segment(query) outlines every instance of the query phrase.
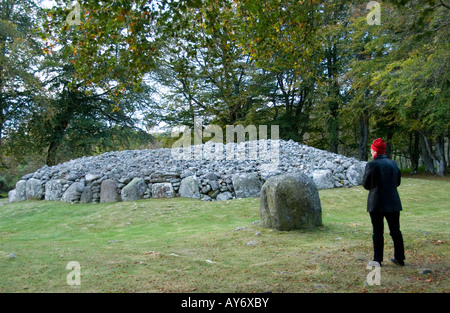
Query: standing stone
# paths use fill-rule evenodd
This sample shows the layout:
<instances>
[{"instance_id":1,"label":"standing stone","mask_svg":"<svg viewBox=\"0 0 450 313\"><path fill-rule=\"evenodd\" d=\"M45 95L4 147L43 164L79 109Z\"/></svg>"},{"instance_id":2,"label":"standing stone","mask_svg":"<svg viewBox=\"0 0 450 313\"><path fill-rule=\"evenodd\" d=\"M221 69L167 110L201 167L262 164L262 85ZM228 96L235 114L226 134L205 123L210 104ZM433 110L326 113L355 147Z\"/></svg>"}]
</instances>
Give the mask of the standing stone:
<instances>
[{"instance_id":1,"label":"standing stone","mask_svg":"<svg viewBox=\"0 0 450 313\"><path fill-rule=\"evenodd\" d=\"M285 174L271 177L266 181L261 190L260 208L261 226L268 228L274 228L279 230L310 229L322 225L321 206L318 192L313 180L302 174L289 175Z\"/></svg>"},{"instance_id":2,"label":"standing stone","mask_svg":"<svg viewBox=\"0 0 450 313\"><path fill-rule=\"evenodd\" d=\"M173 188L171 183L155 183L153 184L152 185L152 197L155 198L172 198L174 197L174 193Z\"/></svg>"},{"instance_id":3,"label":"standing stone","mask_svg":"<svg viewBox=\"0 0 450 313\"><path fill-rule=\"evenodd\" d=\"M17 196L17 192L15 189L8 192L8 199L9 203L16 202L18 202L19 201Z\"/></svg>"},{"instance_id":4,"label":"standing stone","mask_svg":"<svg viewBox=\"0 0 450 313\"><path fill-rule=\"evenodd\" d=\"M61 198L61 201L71 203L79 203L81 195L84 190L84 183L78 182L74 182L64 193Z\"/></svg>"},{"instance_id":5,"label":"standing stone","mask_svg":"<svg viewBox=\"0 0 450 313\"><path fill-rule=\"evenodd\" d=\"M92 202L93 200L93 194L92 190L90 186L86 186L83 191L80 197L80 203L87 204Z\"/></svg>"},{"instance_id":6,"label":"standing stone","mask_svg":"<svg viewBox=\"0 0 450 313\"><path fill-rule=\"evenodd\" d=\"M262 185L257 173L241 173L239 174L234 174L231 178L235 192L236 198L240 198L259 197Z\"/></svg>"},{"instance_id":7,"label":"standing stone","mask_svg":"<svg viewBox=\"0 0 450 313\"><path fill-rule=\"evenodd\" d=\"M313 172L313 179L318 189L331 189L335 187L334 182L334 178L333 178L331 170L317 170Z\"/></svg>"},{"instance_id":8,"label":"standing stone","mask_svg":"<svg viewBox=\"0 0 450 313\"><path fill-rule=\"evenodd\" d=\"M59 180L52 180L48 181L45 185L45 200L52 201L56 200L60 200L63 193L63 185L62 180L57 179Z\"/></svg>"},{"instance_id":9,"label":"standing stone","mask_svg":"<svg viewBox=\"0 0 450 313\"><path fill-rule=\"evenodd\" d=\"M44 189L40 180L33 178L32 178L27 181L26 186L26 196L28 200L42 200L42 199L44 195Z\"/></svg>"},{"instance_id":10,"label":"standing stone","mask_svg":"<svg viewBox=\"0 0 450 313\"><path fill-rule=\"evenodd\" d=\"M100 194L100 203L119 202L120 200L120 196L118 190L118 185L117 181L109 179L102 181L101 185Z\"/></svg>"},{"instance_id":11,"label":"standing stone","mask_svg":"<svg viewBox=\"0 0 450 313\"><path fill-rule=\"evenodd\" d=\"M179 190L178 192L181 197L191 198L200 199L201 195L200 194L197 177L194 175L190 176L189 176L182 179Z\"/></svg>"},{"instance_id":12,"label":"standing stone","mask_svg":"<svg viewBox=\"0 0 450 313\"><path fill-rule=\"evenodd\" d=\"M145 192L147 188L147 184L146 184L144 179L140 178L135 178L123 188L121 192L121 200L124 201L132 201L142 199Z\"/></svg>"},{"instance_id":13,"label":"standing stone","mask_svg":"<svg viewBox=\"0 0 450 313\"><path fill-rule=\"evenodd\" d=\"M17 201L23 201L27 200L26 191L26 186L27 182L24 180L19 180L16 184L16 197Z\"/></svg>"}]
</instances>

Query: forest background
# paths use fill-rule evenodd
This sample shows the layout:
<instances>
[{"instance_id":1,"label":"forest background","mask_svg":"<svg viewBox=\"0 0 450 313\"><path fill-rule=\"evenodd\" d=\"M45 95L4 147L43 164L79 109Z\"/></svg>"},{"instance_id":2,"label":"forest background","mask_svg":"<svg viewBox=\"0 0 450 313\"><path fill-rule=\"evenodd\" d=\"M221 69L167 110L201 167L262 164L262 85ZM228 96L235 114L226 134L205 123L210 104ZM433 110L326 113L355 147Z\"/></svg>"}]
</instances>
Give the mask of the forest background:
<instances>
[{"instance_id":1,"label":"forest background","mask_svg":"<svg viewBox=\"0 0 450 313\"><path fill-rule=\"evenodd\" d=\"M179 125L193 126L195 118L202 117L204 125L215 124L225 129L225 125L280 125L280 139L292 140L318 148L369 161L371 140L380 137L388 142L388 155L397 161L403 170L410 173L424 172L444 176L449 162L450 108L449 104L450 4L444 0L331 1L253 0L184 0L76 1L0 0L0 157L0 194L6 195L20 177L45 165L49 166L84 156L97 155L108 151L170 147L177 138L171 138L171 129Z\"/></svg>"}]
</instances>

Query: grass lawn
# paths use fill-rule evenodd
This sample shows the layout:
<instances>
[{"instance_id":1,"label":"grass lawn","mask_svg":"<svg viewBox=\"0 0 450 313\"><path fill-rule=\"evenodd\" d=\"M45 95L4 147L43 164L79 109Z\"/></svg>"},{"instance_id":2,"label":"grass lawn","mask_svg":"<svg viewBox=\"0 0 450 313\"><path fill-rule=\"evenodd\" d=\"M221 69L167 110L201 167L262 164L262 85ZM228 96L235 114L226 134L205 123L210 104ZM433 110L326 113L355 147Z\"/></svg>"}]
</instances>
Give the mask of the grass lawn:
<instances>
[{"instance_id":1,"label":"grass lawn","mask_svg":"<svg viewBox=\"0 0 450 313\"><path fill-rule=\"evenodd\" d=\"M255 198L216 202L206 202L184 198L143 200L110 204L71 205L61 202L35 201L7 204L5 199L0 200L0 292L276 292L450 292L450 240L449 225L450 181L404 178L399 189L404 209L401 214L401 228L404 238L407 258L405 267L398 267L388 261L393 253L392 242L385 223L385 261L381 270L381 284L372 286L365 282L370 270L365 267L372 256L371 227L369 216L365 211L367 192L361 187L320 191L324 226L311 231L293 231L285 232L262 228L259 224L254 222L259 220L259 199ZM68 286L66 276L71 272L66 267L69 261L77 261L81 267L81 286Z\"/></svg>"}]
</instances>

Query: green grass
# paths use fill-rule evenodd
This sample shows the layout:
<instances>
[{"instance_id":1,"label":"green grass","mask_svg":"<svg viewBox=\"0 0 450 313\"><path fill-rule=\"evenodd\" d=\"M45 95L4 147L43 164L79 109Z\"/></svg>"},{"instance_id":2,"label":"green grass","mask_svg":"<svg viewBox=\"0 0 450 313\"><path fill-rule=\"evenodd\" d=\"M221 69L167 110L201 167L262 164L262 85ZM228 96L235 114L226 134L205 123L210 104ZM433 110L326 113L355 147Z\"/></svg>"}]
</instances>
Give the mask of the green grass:
<instances>
[{"instance_id":1,"label":"green grass","mask_svg":"<svg viewBox=\"0 0 450 313\"><path fill-rule=\"evenodd\" d=\"M404 208L401 215L401 228L404 236L407 258L405 267L398 267L388 262L393 252L391 239L385 226L385 261L381 270L381 286L368 286L365 282L370 271L366 267L372 256L371 229L370 219L365 210L367 192L361 187L320 191L324 226L311 231L293 231L285 232L266 229L252 222L259 220L259 199L240 199L222 202L207 202L189 199L154 199L111 204L73 205L57 202L37 201L7 204L3 198L0 203L0 292L265 292L449 292L449 224L450 182L405 178L399 190ZM81 266L81 286L69 286L66 281L68 261L77 261ZM422 274L423 268L432 269L431 274ZM246 228L235 232L236 227Z\"/></svg>"}]
</instances>

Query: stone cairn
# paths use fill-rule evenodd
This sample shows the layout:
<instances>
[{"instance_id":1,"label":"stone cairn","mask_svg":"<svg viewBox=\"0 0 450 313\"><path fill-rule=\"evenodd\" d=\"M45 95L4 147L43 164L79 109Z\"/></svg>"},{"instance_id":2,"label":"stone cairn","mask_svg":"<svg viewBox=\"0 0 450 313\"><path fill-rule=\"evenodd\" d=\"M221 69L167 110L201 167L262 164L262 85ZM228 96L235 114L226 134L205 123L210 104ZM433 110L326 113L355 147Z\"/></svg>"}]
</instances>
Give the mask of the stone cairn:
<instances>
[{"instance_id":1,"label":"stone cairn","mask_svg":"<svg viewBox=\"0 0 450 313\"><path fill-rule=\"evenodd\" d=\"M45 166L35 172L23 176L16 184L15 189L9 192L9 202L29 200L58 200L71 203L98 203L140 200L138 199L185 197L208 201L252 197L259 197L262 186L267 179L273 176L290 173L301 173L310 177L319 189L324 189L355 186L361 184L366 162L306 146L293 141L273 140L260 140L240 143L230 143L222 145L224 157L228 148L236 149L244 147L246 152L255 145L259 147L266 146L265 155L260 152L256 158L242 158L229 160L217 158L194 158L185 160L173 158L173 149L165 148L150 150L131 150L105 153L98 156L84 157L50 167ZM275 142L277 143L278 162L274 163L266 156L275 153L270 149Z\"/></svg>"}]
</instances>

